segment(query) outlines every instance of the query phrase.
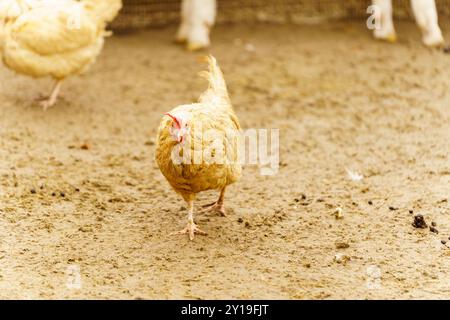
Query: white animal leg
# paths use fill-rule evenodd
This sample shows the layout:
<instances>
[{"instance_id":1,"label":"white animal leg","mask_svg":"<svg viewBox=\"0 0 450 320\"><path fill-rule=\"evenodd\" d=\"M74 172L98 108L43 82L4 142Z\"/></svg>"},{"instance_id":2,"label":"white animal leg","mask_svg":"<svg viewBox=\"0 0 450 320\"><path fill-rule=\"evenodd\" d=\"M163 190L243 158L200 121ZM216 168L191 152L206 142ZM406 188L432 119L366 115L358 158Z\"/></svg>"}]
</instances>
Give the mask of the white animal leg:
<instances>
[{"instance_id":1,"label":"white animal leg","mask_svg":"<svg viewBox=\"0 0 450 320\"><path fill-rule=\"evenodd\" d=\"M189 30L189 15L191 6L190 2L192 1L190 0L183 0L181 6L181 23L176 36L176 41L180 43L183 43L187 41Z\"/></svg>"},{"instance_id":2,"label":"white animal leg","mask_svg":"<svg viewBox=\"0 0 450 320\"><path fill-rule=\"evenodd\" d=\"M395 42L397 40L397 36L395 32L393 16L392 4L392 0L373 0L373 4L377 7L380 12L380 17L379 15L380 23L380 28L374 30L374 34L375 38L391 42Z\"/></svg>"},{"instance_id":3,"label":"white animal leg","mask_svg":"<svg viewBox=\"0 0 450 320\"><path fill-rule=\"evenodd\" d=\"M199 50L210 46L210 31L215 23L216 17L216 0L185 0L186 2L188 32L187 39L187 49L191 51Z\"/></svg>"},{"instance_id":4,"label":"white animal leg","mask_svg":"<svg viewBox=\"0 0 450 320\"><path fill-rule=\"evenodd\" d=\"M435 0L411 0L412 8L418 25L422 32L423 38L422 38L424 45L432 47L437 47L443 45L444 41L441 30L438 24L438 17Z\"/></svg>"},{"instance_id":5,"label":"white animal leg","mask_svg":"<svg viewBox=\"0 0 450 320\"><path fill-rule=\"evenodd\" d=\"M373 0L373 5L377 6L377 7L380 12L380 17L379 15L380 23L380 28L374 30L374 36L375 38L391 42L395 42L397 38L394 26L393 17L393 9L391 0Z\"/></svg>"}]
</instances>

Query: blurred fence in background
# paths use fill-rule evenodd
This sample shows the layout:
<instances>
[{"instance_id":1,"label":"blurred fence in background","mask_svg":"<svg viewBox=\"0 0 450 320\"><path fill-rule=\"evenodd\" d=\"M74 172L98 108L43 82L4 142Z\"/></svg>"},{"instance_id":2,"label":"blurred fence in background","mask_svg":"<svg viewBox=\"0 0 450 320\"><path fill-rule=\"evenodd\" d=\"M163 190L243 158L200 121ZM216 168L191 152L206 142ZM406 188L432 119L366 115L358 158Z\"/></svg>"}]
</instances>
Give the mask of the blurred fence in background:
<instances>
[{"instance_id":1,"label":"blurred fence in background","mask_svg":"<svg viewBox=\"0 0 450 320\"><path fill-rule=\"evenodd\" d=\"M329 19L360 18L369 17L365 10L371 4L371 0L218 0L218 22L256 22L289 23L315 23ZM124 7L120 15L113 24L114 29L125 30L153 26L162 26L179 22L181 0L124 0ZM407 18L412 17L410 5L410 0L393 0L395 17L400 18ZM450 17L450 0L436 0L440 16Z\"/></svg>"}]
</instances>

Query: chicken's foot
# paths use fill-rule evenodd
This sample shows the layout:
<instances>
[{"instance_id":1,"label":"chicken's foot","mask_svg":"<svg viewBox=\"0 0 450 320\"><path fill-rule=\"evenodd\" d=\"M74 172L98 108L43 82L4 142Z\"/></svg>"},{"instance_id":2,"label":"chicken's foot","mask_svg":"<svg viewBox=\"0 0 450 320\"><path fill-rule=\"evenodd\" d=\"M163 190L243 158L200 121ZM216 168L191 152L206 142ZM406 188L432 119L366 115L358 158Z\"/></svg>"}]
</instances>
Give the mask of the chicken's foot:
<instances>
[{"instance_id":1,"label":"chicken's foot","mask_svg":"<svg viewBox=\"0 0 450 320\"><path fill-rule=\"evenodd\" d=\"M224 199L225 189L224 187L221 191L219 198L216 202L202 206L202 207L208 209L204 211L212 212L215 212L220 214L221 216L226 217L226 212L224 206Z\"/></svg>"},{"instance_id":2,"label":"chicken's foot","mask_svg":"<svg viewBox=\"0 0 450 320\"><path fill-rule=\"evenodd\" d=\"M58 80L55 84L49 97L43 98L44 99L39 99L40 103L40 104L43 108L44 112L45 111L50 107L54 106L55 105L60 92L61 86L63 81L62 80Z\"/></svg>"},{"instance_id":3,"label":"chicken's foot","mask_svg":"<svg viewBox=\"0 0 450 320\"><path fill-rule=\"evenodd\" d=\"M169 234L172 235L188 234L190 240L193 240L195 234L203 235L207 235L207 233L198 228L193 219L194 203L194 201L189 201L189 202L188 223L186 227L180 231Z\"/></svg>"}]
</instances>

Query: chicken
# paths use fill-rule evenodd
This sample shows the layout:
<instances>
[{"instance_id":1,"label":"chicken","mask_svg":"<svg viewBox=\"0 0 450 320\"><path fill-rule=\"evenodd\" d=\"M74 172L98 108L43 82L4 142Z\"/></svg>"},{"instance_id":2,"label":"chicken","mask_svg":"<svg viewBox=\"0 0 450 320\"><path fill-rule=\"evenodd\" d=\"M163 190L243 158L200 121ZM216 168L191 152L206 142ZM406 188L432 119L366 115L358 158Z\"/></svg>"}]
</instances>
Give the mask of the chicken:
<instances>
[{"instance_id":1,"label":"chicken","mask_svg":"<svg viewBox=\"0 0 450 320\"><path fill-rule=\"evenodd\" d=\"M411 0L412 7L417 23L421 30L423 35L422 40L425 45L431 47L439 47L444 45L444 41L443 36L438 24L438 18L435 0ZM393 15L392 0L373 0L373 4L379 8L380 28L374 29L374 34L375 38L391 42L395 42L397 38L393 21Z\"/></svg>"},{"instance_id":2,"label":"chicken","mask_svg":"<svg viewBox=\"0 0 450 320\"><path fill-rule=\"evenodd\" d=\"M108 22L112 21L121 9L122 5L121 0L2 0L3 4L0 8L0 47L2 59L5 65L18 73L37 78L49 76L55 79L56 83L49 97L40 101L45 110L56 103L63 80L70 76L85 72L93 64L103 48L104 38L108 33L105 29Z\"/></svg>"},{"instance_id":3,"label":"chicken","mask_svg":"<svg viewBox=\"0 0 450 320\"><path fill-rule=\"evenodd\" d=\"M194 222L194 202L198 193L208 190L220 190L219 199L208 207L212 210L225 216L224 197L227 186L235 182L240 178L242 170L239 159L240 125L237 117L231 105L223 75L214 57L208 56L209 72L204 71L201 75L209 80L209 87L201 96L198 103L182 105L165 114L159 126L157 138L156 161L162 173L176 192L188 203L188 224L183 230L174 234L188 234L190 239L194 240L194 234L206 235Z\"/></svg>"},{"instance_id":4,"label":"chicken","mask_svg":"<svg viewBox=\"0 0 450 320\"><path fill-rule=\"evenodd\" d=\"M187 43L187 49L190 51L195 51L209 47L210 43L210 30L214 25L216 17L216 0L183 0L182 4L181 17L182 21L176 37L177 42L182 43Z\"/></svg>"}]
</instances>

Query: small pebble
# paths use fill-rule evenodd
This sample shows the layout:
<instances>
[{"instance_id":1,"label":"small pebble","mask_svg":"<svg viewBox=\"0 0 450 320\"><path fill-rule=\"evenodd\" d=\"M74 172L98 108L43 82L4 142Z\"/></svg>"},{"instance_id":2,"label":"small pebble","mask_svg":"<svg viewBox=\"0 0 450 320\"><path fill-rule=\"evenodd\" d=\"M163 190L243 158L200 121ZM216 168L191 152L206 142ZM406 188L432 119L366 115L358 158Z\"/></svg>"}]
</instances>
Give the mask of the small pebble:
<instances>
[{"instance_id":1,"label":"small pebble","mask_svg":"<svg viewBox=\"0 0 450 320\"><path fill-rule=\"evenodd\" d=\"M53 192L52 191L51 196L55 197L53 196L56 196L56 194L57 193Z\"/></svg>"},{"instance_id":2,"label":"small pebble","mask_svg":"<svg viewBox=\"0 0 450 320\"><path fill-rule=\"evenodd\" d=\"M343 209L340 207L338 207L333 213L336 219L342 219L344 217L343 214Z\"/></svg>"},{"instance_id":3,"label":"small pebble","mask_svg":"<svg viewBox=\"0 0 450 320\"><path fill-rule=\"evenodd\" d=\"M414 222L412 224L415 228L419 228L423 229L427 228L427 223L426 223L424 218L423 215L419 214L415 216L414 217Z\"/></svg>"},{"instance_id":4,"label":"small pebble","mask_svg":"<svg viewBox=\"0 0 450 320\"><path fill-rule=\"evenodd\" d=\"M439 232L435 227L431 227L429 228L431 232L438 234Z\"/></svg>"},{"instance_id":5,"label":"small pebble","mask_svg":"<svg viewBox=\"0 0 450 320\"><path fill-rule=\"evenodd\" d=\"M446 54L450 54L450 45L448 45L443 48L443 52Z\"/></svg>"},{"instance_id":6,"label":"small pebble","mask_svg":"<svg viewBox=\"0 0 450 320\"><path fill-rule=\"evenodd\" d=\"M346 264L347 262L351 260L352 259L348 256L341 253L339 253L335 255L334 260L336 262L340 264Z\"/></svg>"},{"instance_id":7,"label":"small pebble","mask_svg":"<svg viewBox=\"0 0 450 320\"><path fill-rule=\"evenodd\" d=\"M249 222L245 222L245 226L246 228L250 228L250 223Z\"/></svg>"},{"instance_id":8,"label":"small pebble","mask_svg":"<svg viewBox=\"0 0 450 320\"><path fill-rule=\"evenodd\" d=\"M434 222L431 222L431 224L434 228L435 227L437 226L436 222L432 221Z\"/></svg>"},{"instance_id":9,"label":"small pebble","mask_svg":"<svg viewBox=\"0 0 450 320\"><path fill-rule=\"evenodd\" d=\"M351 246L347 243L343 242L337 242L336 244L336 248L341 249L345 249L350 247Z\"/></svg>"},{"instance_id":10,"label":"small pebble","mask_svg":"<svg viewBox=\"0 0 450 320\"><path fill-rule=\"evenodd\" d=\"M30 190L31 194L36 194L36 190L34 188Z\"/></svg>"},{"instance_id":11,"label":"small pebble","mask_svg":"<svg viewBox=\"0 0 450 320\"><path fill-rule=\"evenodd\" d=\"M242 223L243 221L243 219L242 218L238 218L237 221L238 223Z\"/></svg>"},{"instance_id":12,"label":"small pebble","mask_svg":"<svg viewBox=\"0 0 450 320\"><path fill-rule=\"evenodd\" d=\"M79 188L75 188L76 193L77 192L80 192L80 189Z\"/></svg>"},{"instance_id":13,"label":"small pebble","mask_svg":"<svg viewBox=\"0 0 450 320\"><path fill-rule=\"evenodd\" d=\"M371 200L369 200L368 203L369 205L373 205L373 201Z\"/></svg>"},{"instance_id":14,"label":"small pebble","mask_svg":"<svg viewBox=\"0 0 450 320\"><path fill-rule=\"evenodd\" d=\"M447 242L446 240L441 240L441 242L444 246Z\"/></svg>"},{"instance_id":15,"label":"small pebble","mask_svg":"<svg viewBox=\"0 0 450 320\"><path fill-rule=\"evenodd\" d=\"M398 210L398 209L392 206L389 206L389 210L393 211Z\"/></svg>"},{"instance_id":16,"label":"small pebble","mask_svg":"<svg viewBox=\"0 0 450 320\"><path fill-rule=\"evenodd\" d=\"M65 193L64 192L60 192L60 196L63 197L65 197Z\"/></svg>"},{"instance_id":17,"label":"small pebble","mask_svg":"<svg viewBox=\"0 0 450 320\"><path fill-rule=\"evenodd\" d=\"M412 214L415 212L413 210L409 210L409 213Z\"/></svg>"}]
</instances>

